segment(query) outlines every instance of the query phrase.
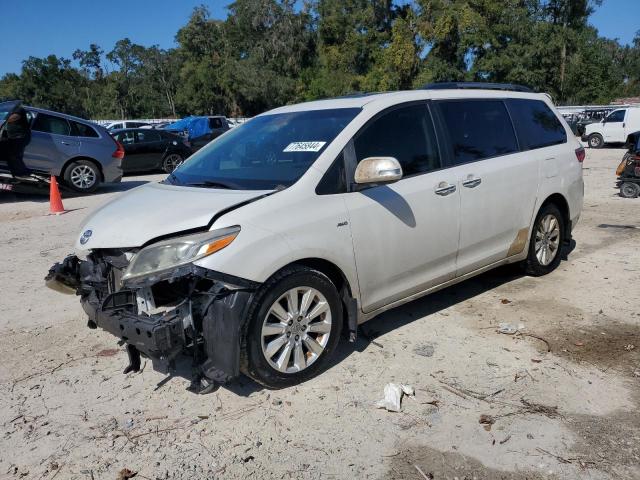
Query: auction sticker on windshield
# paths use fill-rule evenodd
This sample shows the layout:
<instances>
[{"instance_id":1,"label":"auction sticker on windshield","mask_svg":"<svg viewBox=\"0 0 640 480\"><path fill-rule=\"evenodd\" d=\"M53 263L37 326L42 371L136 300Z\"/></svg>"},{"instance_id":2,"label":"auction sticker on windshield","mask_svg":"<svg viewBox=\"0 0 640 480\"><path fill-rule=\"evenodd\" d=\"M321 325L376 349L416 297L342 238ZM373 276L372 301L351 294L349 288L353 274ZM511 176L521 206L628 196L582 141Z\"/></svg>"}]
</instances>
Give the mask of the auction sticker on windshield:
<instances>
[{"instance_id":1,"label":"auction sticker on windshield","mask_svg":"<svg viewBox=\"0 0 640 480\"><path fill-rule=\"evenodd\" d=\"M282 152L317 152L327 143L323 141L308 141L306 142L293 142L288 145Z\"/></svg>"}]
</instances>

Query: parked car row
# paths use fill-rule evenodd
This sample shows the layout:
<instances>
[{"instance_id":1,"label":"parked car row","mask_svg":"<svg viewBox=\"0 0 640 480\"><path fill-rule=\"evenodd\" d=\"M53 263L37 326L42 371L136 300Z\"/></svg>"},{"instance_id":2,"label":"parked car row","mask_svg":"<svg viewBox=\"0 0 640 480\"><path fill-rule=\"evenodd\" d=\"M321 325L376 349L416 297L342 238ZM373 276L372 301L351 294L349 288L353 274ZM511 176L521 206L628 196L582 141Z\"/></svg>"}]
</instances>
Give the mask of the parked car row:
<instances>
[{"instance_id":1,"label":"parked car row","mask_svg":"<svg viewBox=\"0 0 640 480\"><path fill-rule=\"evenodd\" d=\"M196 150L231 128L225 116L191 117L169 124L153 124L137 121L127 121L113 122L105 127L73 116L38 108L22 106L20 101L0 102L1 122L13 112L23 107L26 112L31 131L30 139L24 151L23 160L27 168L36 174L57 176L67 186L80 193L92 193L104 182L120 182L123 173L159 170L170 173ZM9 173L6 159L0 157L0 172Z\"/></svg>"}]
</instances>

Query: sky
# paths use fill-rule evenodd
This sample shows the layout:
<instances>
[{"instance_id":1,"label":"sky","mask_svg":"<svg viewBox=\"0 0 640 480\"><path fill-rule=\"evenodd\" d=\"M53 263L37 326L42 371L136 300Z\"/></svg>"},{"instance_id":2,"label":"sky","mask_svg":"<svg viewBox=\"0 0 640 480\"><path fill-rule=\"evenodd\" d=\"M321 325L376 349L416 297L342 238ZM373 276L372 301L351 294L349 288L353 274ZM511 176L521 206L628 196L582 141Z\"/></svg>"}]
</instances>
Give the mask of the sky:
<instances>
[{"instance_id":1,"label":"sky","mask_svg":"<svg viewBox=\"0 0 640 480\"><path fill-rule=\"evenodd\" d=\"M139 44L149 46L156 44L163 48L174 47L176 31L186 23L193 8L201 4L207 4L214 18L225 18L227 14L225 7L230 0L64 0L60 1L44 0L0 0L0 31L4 40L0 45L0 76L10 72L19 73L22 61L30 56L42 57L52 54L70 59L77 48L86 49L92 43L98 44L106 51L111 50L116 41L126 37ZM605 0L589 20L599 31L600 35L610 38L618 38L621 43L630 44L636 31L640 30L640 0Z\"/></svg>"}]
</instances>

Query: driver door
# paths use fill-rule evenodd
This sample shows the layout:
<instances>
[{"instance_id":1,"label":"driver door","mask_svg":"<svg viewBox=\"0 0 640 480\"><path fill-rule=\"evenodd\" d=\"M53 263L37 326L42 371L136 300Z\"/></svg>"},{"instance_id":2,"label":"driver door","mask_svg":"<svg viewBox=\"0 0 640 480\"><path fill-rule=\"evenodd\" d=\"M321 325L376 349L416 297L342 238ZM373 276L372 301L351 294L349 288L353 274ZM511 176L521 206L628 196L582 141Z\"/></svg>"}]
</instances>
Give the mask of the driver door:
<instances>
[{"instance_id":1,"label":"driver door","mask_svg":"<svg viewBox=\"0 0 640 480\"><path fill-rule=\"evenodd\" d=\"M420 101L393 107L374 117L354 138L345 151L345 156L354 159L350 163L356 163L368 157L384 156L397 158L403 169L403 178L393 184L360 186L344 196L348 209L363 311L367 313L452 279L455 274L459 232L460 200L456 175L449 169L443 169L434 126L427 103Z\"/></svg>"}]
</instances>

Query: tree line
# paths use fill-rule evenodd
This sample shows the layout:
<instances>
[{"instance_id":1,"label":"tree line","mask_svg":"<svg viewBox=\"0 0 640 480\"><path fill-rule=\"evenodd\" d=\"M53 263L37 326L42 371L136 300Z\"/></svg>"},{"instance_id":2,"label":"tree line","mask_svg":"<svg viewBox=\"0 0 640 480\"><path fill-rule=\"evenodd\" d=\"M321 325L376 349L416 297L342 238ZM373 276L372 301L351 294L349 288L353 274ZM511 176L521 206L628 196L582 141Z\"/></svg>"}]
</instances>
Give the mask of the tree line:
<instances>
[{"instance_id":1,"label":"tree line","mask_svg":"<svg viewBox=\"0 0 640 480\"><path fill-rule=\"evenodd\" d=\"M213 19L205 6L197 7L175 37L178 47L169 49L138 45L125 38L108 51L95 44L75 51L72 59L50 55L45 58L30 57L24 61L20 74L7 74L0 79L0 98L19 98L27 103L88 118L140 118L222 113L233 116L250 116L283 104L359 92L411 89L436 81L483 81L519 83L550 94L558 104L604 104L616 97L640 95L640 31L631 45L621 45L616 40L604 38L589 23L589 17L602 0L414 0L409 3L390 0L309 0L302 3L296 0L237 0L229 4L226 20Z\"/></svg>"}]
</instances>

